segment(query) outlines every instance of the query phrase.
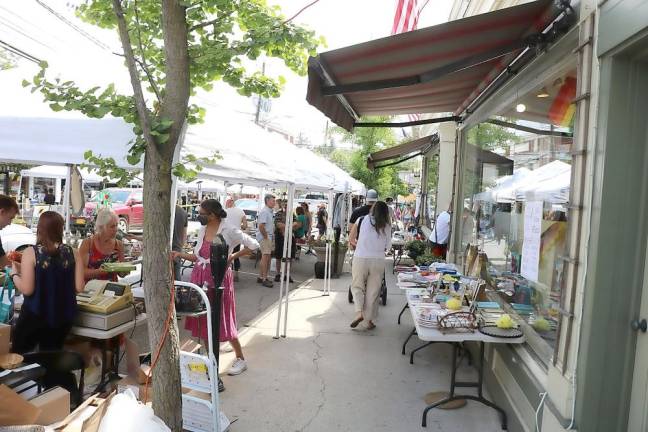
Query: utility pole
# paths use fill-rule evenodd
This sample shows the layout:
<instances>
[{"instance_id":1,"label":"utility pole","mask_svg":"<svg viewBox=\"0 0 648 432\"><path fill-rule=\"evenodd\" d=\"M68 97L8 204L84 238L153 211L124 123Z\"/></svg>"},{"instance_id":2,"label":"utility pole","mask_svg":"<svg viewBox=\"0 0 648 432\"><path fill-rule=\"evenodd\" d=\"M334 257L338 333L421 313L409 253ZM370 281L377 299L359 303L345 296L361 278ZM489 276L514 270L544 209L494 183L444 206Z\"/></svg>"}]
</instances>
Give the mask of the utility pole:
<instances>
[{"instance_id":1,"label":"utility pole","mask_svg":"<svg viewBox=\"0 0 648 432\"><path fill-rule=\"evenodd\" d=\"M259 124L260 113L261 107L262 97L259 95L257 95L257 104L255 116L255 124ZM265 75L265 68L266 64L264 61L262 64L262 74Z\"/></svg>"}]
</instances>

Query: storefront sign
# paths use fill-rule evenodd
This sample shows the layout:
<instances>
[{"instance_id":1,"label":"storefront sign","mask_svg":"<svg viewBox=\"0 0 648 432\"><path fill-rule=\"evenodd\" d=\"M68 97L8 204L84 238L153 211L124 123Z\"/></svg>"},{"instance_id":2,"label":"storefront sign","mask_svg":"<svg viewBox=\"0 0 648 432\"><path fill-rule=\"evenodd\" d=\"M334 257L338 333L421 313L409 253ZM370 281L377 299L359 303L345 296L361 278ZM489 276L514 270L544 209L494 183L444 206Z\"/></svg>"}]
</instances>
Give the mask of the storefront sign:
<instances>
[{"instance_id":1,"label":"storefront sign","mask_svg":"<svg viewBox=\"0 0 648 432\"><path fill-rule=\"evenodd\" d=\"M532 201L526 203L524 211L524 235L521 265L521 275L532 281L537 282L539 265L541 236L541 230L543 210L543 201Z\"/></svg>"}]
</instances>

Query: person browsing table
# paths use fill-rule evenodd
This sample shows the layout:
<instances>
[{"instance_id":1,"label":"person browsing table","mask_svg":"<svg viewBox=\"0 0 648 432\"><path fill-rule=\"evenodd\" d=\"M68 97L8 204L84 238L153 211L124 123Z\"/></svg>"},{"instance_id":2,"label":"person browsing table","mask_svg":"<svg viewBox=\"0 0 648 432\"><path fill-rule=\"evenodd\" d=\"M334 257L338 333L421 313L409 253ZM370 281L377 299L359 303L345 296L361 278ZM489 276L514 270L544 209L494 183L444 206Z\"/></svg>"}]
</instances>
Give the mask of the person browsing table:
<instances>
[{"instance_id":1,"label":"person browsing table","mask_svg":"<svg viewBox=\"0 0 648 432\"><path fill-rule=\"evenodd\" d=\"M375 328L374 320L376 316L381 285L385 270L385 251L391 246L391 223L388 206L382 201L378 201L374 205L369 215L359 218L351 231L349 239L351 246L355 248L352 265L352 284L351 289L353 296L356 313L356 317L350 324L350 328L356 328L361 321L366 320L366 327L370 330Z\"/></svg>"},{"instance_id":2,"label":"person browsing table","mask_svg":"<svg viewBox=\"0 0 648 432\"><path fill-rule=\"evenodd\" d=\"M15 217L19 211L19 207L14 199L8 196L0 194L0 230L11 224L11 222ZM0 270L10 264L6 255L6 253L2 246L2 242L0 240Z\"/></svg>"},{"instance_id":3,"label":"person browsing table","mask_svg":"<svg viewBox=\"0 0 648 432\"><path fill-rule=\"evenodd\" d=\"M243 210L235 206L234 200L229 196L226 201L226 209L227 217L225 220L226 225L235 229L239 229L244 232L248 229L246 216ZM239 271L241 267L240 259L235 259L233 264L234 270L234 281L238 283L239 277ZM233 251L237 252L241 249L239 244Z\"/></svg>"},{"instance_id":4,"label":"person browsing table","mask_svg":"<svg viewBox=\"0 0 648 432\"><path fill-rule=\"evenodd\" d=\"M123 243L116 238L118 230L118 217L112 209L106 208L102 208L97 214L95 225L95 233L90 237L84 240L79 247L79 255L83 263L85 282L93 279L117 281L118 276L124 276L124 274L109 272L101 268L102 264L113 262L122 262L124 259Z\"/></svg>"},{"instance_id":5,"label":"person browsing table","mask_svg":"<svg viewBox=\"0 0 648 432\"><path fill-rule=\"evenodd\" d=\"M222 235L228 246L229 250L227 270L223 279L223 290L219 336L220 342L229 342L234 350L236 358L228 370L228 375L237 375L246 370L247 366L238 337L236 317L236 310L233 275L231 264L235 259L248 255L254 250L259 249L259 243L239 229L226 225L225 221L227 214L218 201L214 199L209 199L202 202L200 206L198 219L202 226L198 234L198 242L192 254L172 252L172 258L180 257L196 263L191 275L191 282L199 286L207 285L210 302L215 298L213 294L215 288L210 265L210 246L215 236ZM187 317L185 325L186 329L191 331L193 336L208 340L206 315L197 317ZM243 244L243 249L234 253L234 247Z\"/></svg>"},{"instance_id":6,"label":"person browsing table","mask_svg":"<svg viewBox=\"0 0 648 432\"><path fill-rule=\"evenodd\" d=\"M273 288L273 282L268 279L268 275L271 261L271 255L273 251L273 234L274 218L273 209L275 206L275 196L271 194L264 195L264 208L258 213L257 224L258 224L257 239L260 245L261 257L259 268L259 275L256 281L266 287Z\"/></svg>"},{"instance_id":7,"label":"person browsing table","mask_svg":"<svg viewBox=\"0 0 648 432\"><path fill-rule=\"evenodd\" d=\"M46 211L39 218L37 229L37 244L24 250L20 264L13 262L11 277L16 287L24 295L24 301L14 330L12 351L20 354L34 350L37 346L42 351L59 350L63 348L63 343L73 324L77 312L76 293L83 291L85 282L82 262L70 246L62 244L64 221L61 215L52 211Z\"/></svg>"}]
</instances>

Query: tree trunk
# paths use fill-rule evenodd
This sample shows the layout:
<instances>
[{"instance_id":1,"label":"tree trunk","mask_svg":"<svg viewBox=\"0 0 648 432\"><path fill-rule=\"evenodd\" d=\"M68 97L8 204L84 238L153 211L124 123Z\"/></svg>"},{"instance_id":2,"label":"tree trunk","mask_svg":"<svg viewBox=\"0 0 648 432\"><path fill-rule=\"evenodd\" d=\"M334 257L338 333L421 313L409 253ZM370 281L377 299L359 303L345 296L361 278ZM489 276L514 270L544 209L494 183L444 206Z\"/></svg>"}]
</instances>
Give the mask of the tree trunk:
<instances>
[{"instance_id":1,"label":"tree trunk","mask_svg":"<svg viewBox=\"0 0 648 432\"><path fill-rule=\"evenodd\" d=\"M173 283L169 259L170 253L170 226L171 172L172 154L160 154L154 146L147 149L144 167L144 237L143 270L150 346L154 357L161 339L164 335L170 302L170 289ZM182 432L182 407L179 362L179 338L174 306L166 339L153 372L152 384L153 410L173 431Z\"/></svg>"}]
</instances>

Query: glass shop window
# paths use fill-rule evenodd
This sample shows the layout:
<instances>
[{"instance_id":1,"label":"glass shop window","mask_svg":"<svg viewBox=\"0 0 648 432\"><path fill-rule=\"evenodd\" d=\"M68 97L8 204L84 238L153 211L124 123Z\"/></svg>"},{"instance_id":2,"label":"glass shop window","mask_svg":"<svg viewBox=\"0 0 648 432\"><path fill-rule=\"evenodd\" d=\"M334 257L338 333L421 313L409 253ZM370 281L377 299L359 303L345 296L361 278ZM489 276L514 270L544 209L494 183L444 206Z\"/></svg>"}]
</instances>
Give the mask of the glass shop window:
<instances>
[{"instance_id":1,"label":"glass shop window","mask_svg":"<svg viewBox=\"0 0 648 432\"><path fill-rule=\"evenodd\" d=\"M575 79L569 78L574 71L558 79L548 80L548 85L522 98L524 109L521 113L519 105L492 121L481 123L464 131L461 194L463 206L458 225L463 255L464 270L468 273L486 279L493 289L491 296L509 313L524 321L529 345L543 362L549 362L556 343L563 282L563 273L568 227L570 220L569 201L572 163L571 159L574 106L556 104L566 85L575 92Z\"/></svg>"}]
</instances>

